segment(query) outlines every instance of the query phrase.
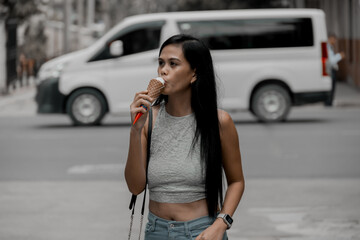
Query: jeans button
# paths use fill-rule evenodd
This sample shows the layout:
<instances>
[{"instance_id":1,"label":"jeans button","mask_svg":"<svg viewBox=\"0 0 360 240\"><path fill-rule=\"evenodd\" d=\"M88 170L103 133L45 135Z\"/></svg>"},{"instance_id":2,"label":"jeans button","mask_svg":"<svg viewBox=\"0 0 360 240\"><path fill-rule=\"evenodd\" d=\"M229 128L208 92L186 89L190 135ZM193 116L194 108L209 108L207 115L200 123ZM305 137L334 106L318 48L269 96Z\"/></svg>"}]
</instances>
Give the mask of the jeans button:
<instances>
[{"instance_id":1,"label":"jeans button","mask_svg":"<svg viewBox=\"0 0 360 240\"><path fill-rule=\"evenodd\" d=\"M175 225L174 224L170 224L170 228L174 228Z\"/></svg>"}]
</instances>

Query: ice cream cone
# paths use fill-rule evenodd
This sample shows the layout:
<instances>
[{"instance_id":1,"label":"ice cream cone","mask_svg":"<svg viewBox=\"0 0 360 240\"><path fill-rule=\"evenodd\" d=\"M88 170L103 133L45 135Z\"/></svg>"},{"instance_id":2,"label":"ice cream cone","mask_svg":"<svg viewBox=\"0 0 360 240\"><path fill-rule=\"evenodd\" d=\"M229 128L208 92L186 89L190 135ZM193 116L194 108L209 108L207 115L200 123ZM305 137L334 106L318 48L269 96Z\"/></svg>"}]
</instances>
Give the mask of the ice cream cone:
<instances>
[{"instance_id":1,"label":"ice cream cone","mask_svg":"<svg viewBox=\"0 0 360 240\"><path fill-rule=\"evenodd\" d=\"M156 99L159 97L164 87L164 80L162 78L158 77L159 78L151 79L150 81L147 88L148 92L148 94L151 98Z\"/></svg>"},{"instance_id":2,"label":"ice cream cone","mask_svg":"<svg viewBox=\"0 0 360 240\"><path fill-rule=\"evenodd\" d=\"M159 97L162 92L164 88L164 85L165 81L160 77L156 77L158 78L151 79L149 83L147 88L148 92L148 95L155 100ZM137 121L143 114L140 111L135 117L133 124L134 125ZM142 105L142 108L143 106L146 110L146 107Z\"/></svg>"}]
</instances>

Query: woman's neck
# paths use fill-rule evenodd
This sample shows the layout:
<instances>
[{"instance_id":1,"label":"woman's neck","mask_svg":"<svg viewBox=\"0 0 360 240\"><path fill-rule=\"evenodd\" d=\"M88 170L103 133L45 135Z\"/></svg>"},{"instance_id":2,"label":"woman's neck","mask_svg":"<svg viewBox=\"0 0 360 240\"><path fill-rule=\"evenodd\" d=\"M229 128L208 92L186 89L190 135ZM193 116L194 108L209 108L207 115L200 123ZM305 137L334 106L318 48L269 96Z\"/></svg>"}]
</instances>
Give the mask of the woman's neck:
<instances>
[{"instance_id":1,"label":"woman's neck","mask_svg":"<svg viewBox=\"0 0 360 240\"><path fill-rule=\"evenodd\" d=\"M177 96L168 96L168 101L166 105L166 110L170 115L178 117L185 116L191 114L193 111L191 105L191 93L187 96L181 96L183 97Z\"/></svg>"}]
</instances>

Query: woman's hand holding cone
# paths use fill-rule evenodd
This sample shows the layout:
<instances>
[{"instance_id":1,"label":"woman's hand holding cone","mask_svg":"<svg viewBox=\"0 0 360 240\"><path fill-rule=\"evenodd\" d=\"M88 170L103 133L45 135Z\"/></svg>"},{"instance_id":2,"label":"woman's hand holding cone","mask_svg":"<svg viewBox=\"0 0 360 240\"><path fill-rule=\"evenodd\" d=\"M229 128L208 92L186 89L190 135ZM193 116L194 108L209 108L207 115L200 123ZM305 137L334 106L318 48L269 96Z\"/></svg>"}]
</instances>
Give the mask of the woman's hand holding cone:
<instances>
[{"instance_id":1,"label":"woman's hand holding cone","mask_svg":"<svg viewBox=\"0 0 360 240\"><path fill-rule=\"evenodd\" d=\"M136 106L141 106L139 107L144 109L140 109L135 116L135 118L133 118L133 114L132 113L132 118L133 126L139 120L144 113L146 113L152 102L156 100L160 95L162 92L164 88L164 81L162 78L158 77L159 78L151 79L148 85L147 90L136 94L133 104L137 98L137 96L142 97L145 93L147 98L146 99L150 102L146 102L149 104L145 104L135 105ZM140 125L143 126L143 125L144 124Z\"/></svg>"},{"instance_id":2,"label":"woman's hand holding cone","mask_svg":"<svg viewBox=\"0 0 360 240\"><path fill-rule=\"evenodd\" d=\"M136 116L137 116L145 114L145 116L146 116L147 110L151 107L151 103L155 100L148 95L148 90L137 92L132 103L130 106L131 120L134 126L137 121L136 125L140 128L142 128L145 123L146 119L146 117L137 117L137 119L135 122Z\"/></svg>"}]
</instances>

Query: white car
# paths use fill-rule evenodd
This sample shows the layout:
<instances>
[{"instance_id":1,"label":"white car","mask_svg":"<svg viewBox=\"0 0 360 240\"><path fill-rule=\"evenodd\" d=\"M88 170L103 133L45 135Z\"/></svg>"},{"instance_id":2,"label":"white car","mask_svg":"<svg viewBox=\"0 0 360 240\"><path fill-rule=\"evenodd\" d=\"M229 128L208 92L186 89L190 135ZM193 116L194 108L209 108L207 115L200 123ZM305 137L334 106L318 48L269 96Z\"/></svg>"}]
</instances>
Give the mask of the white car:
<instances>
[{"instance_id":1,"label":"white car","mask_svg":"<svg viewBox=\"0 0 360 240\"><path fill-rule=\"evenodd\" d=\"M285 120L292 106L325 101L330 97L331 79L326 73L327 51L326 45L327 37L324 11L312 9L268 9L266 10L233 10L161 13L134 16L126 18L88 48L59 57L45 63L39 71L38 92L36 97L39 113L67 113L76 125L91 125L100 123L105 114L129 114L129 107L135 93L146 88L149 80L157 75L157 60L161 43L171 36L181 33L194 35L204 41L210 48L219 82L220 97L219 104L222 109L229 111L249 110L260 120L266 122L281 121Z\"/></svg>"}]
</instances>

